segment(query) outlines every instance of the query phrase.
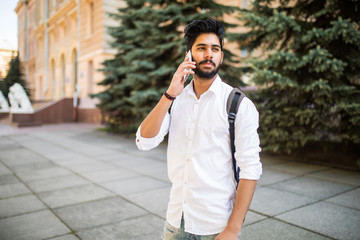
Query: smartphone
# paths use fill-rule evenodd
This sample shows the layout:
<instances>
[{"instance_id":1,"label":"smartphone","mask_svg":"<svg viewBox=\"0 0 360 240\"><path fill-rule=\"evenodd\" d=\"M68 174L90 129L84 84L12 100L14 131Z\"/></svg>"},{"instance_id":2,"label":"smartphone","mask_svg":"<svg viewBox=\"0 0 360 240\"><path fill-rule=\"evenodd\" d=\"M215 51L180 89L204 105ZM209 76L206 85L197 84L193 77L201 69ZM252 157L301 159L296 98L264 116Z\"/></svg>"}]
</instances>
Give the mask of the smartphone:
<instances>
[{"instance_id":1,"label":"smartphone","mask_svg":"<svg viewBox=\"0 0 360 240\"><path fill-rule=\"evenodd\" d=\"M188 58L188 61L192 61L191 50L189 50L185 58L185 59ZM184 75L184 80L186 81L188 77L188 74ZM189 70L188 68L187 70Z\"/></svg>"}]
</instances>

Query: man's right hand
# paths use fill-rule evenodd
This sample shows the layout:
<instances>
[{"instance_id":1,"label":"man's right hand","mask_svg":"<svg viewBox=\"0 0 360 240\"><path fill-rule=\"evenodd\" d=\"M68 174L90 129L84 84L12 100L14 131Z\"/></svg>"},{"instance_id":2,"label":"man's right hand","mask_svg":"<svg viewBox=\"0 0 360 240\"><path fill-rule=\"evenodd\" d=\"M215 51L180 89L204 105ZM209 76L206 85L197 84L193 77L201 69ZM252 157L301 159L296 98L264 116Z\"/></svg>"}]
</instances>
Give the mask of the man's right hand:
<instances>
[{"instance_id":1,"label":"man's right hand","mask_svg":"<svg viewBox=\"0 0 360 240\"><path fill-rule=\"evenodd\" d=\"M194 74L193 68L194 70L196 67L196 62L191 61L190 62L188 57L186 57L184 61L180 64L177 70L174 74L169 87L167 91L168 94L174 97L180 95L184 88L184 84L186 80L184 77L185 75Z\"/></svg>"}]
</instances>

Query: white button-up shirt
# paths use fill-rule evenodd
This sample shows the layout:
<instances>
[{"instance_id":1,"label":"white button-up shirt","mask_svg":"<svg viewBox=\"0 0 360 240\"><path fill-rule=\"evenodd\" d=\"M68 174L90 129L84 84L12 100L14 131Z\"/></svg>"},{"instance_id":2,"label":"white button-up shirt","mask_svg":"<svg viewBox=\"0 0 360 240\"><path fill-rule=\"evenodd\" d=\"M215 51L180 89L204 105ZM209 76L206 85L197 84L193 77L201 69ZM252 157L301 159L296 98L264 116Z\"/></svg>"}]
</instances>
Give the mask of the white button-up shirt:
<instances>
[{"instance_id":1,"label":"white button-up shirt","mask_svg":"<svg viewBox=\"0 0 360 240\"><path fill-rule=\"evenodd\" d=\"M167 157L168 169L168 175L172 185L167 213L167 221L176 228L180 228L181 220L183 213L185 225L185 231L197 235L207 235L219 233L225 228L232 211L236 190L236 185L233 175L229 133L229 126L226 109L226 103L232 87L223 82L218 76L207 91L198 99L194 92L192 83L188 85L172 104L171 115L167 114L164 119L159 134L153 138L143 138L140 134L141 125L138 130L136 142L139 149L144 150L149 150L157 146L163 140L165 135L169 132ZM240 105L235 124L235 142L237 163L241 170L239 178L258 180L262 172L262 167L259 157L259 138L257 133L258 123L258 113L254 105L248 98L244 98Z\"/></svg>"}]
</instances>

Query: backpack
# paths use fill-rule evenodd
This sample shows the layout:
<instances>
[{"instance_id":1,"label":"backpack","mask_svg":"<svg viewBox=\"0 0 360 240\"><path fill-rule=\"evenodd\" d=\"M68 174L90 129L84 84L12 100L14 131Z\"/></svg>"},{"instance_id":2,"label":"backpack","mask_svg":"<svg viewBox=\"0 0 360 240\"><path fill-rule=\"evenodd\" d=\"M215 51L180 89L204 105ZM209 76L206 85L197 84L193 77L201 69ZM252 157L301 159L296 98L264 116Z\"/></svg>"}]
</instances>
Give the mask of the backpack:
<instances>
[{"instance_id":1,"label":"backpack","mask_svg":"<svg viewBox=\"0 0 360 240\"><path fill-rule=\"evenodd\" d=\"M227 101L227 106L226 104L227 109L228 119L229 124L230 142L232 157L233 168L234 174L234 179L236 180L237 186L239 182L239 178L240 168L236 166L235 152L235 142L234 144L235 138L235 132L234 134L235 126L236 114L237 114L239 106L242 100L245 96L245 94L241 92L238 88L233 88L233 89L229 95Z\"/></svg>"}]
</instances>

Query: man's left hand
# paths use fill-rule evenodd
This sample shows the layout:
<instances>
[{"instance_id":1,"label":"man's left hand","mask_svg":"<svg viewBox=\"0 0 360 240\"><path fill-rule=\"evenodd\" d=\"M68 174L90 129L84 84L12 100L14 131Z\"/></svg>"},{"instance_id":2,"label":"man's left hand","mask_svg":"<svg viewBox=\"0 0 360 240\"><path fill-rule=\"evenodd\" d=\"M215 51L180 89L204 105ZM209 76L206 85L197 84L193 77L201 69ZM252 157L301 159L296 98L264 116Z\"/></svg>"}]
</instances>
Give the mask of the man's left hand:
<instances>
[{"instance_id":1,"label":"man's left hand","mask_svg":"<svg viewBox=\"0 0 360 240\"><path fill-rule=\"evenodd\" d=\"M238 240L238 236L240 234L235 232L225 229L214 239L217 240Z\"/></svg>"}]
</instances>

